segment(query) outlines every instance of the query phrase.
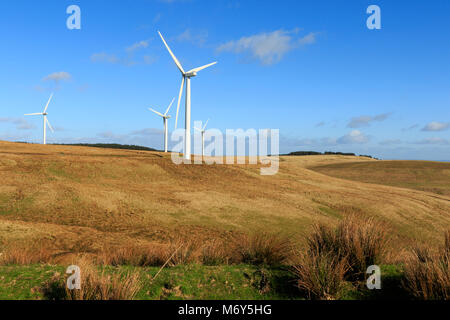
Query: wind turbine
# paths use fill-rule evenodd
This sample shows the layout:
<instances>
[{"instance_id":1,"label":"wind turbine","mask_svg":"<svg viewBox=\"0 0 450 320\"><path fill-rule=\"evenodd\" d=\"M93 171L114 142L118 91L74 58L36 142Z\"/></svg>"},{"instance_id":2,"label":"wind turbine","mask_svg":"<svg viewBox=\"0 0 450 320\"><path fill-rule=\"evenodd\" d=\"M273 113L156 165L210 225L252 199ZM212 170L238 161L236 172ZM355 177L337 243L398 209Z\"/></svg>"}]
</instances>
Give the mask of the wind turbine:
<instances>
[{"instance_id":1,"label":"wind turbine","mask_svg":"<svg viewBox=\"0 0 450 320\"><path fill-rule=\"evenodd\" d=\"M46 145L46 127L48 124L48 126L53 133L54 131L47 118L48 113L46 112L50 102L53 96L53 93L52 93L42 113L39 113L25 114L25 116L42 115L43 117L43 144Z\"/></svg>"},{"instance_id":2,"label":"wind turbine","mask_svg":"<svg viewBox=\"0 0 450 320\"><path fill-rule=\"evenodd\" d=\"M176 115L175 128L177 128L178 114L179 112L180 102L184 85L184 82L186 82L186 89L185 112L185 143L184 156L187 161L191 159L191 100L191 87L190 82L191 78L196 76L198 72L211 66L216 64L218 62L214 62L185 72L182 66L173 53L167 44L161 33L158 30L158 33L182 75L182 80L179 95Z\"/></svg>"},{"instance_id":3,"label":"wind turbine","mask_svg":"<svg viewBox=\"0 0 450 320\"><path fill-rule=\"evenodd\" d=\"M199 131L201 133L202 145L202 159L204 156L204 135L206 130L205 130L207 125L209 121L209 119L208 119L202 129L201 129L194 127L194 129Z\"/></svg>"},{"instance_id":4,"label":"wind turbine","mask_svg":"<svg viewBox=\"0 0 450 320\"><path fill-rule=\"evenodd\" d=\"M156 111L151 108L148 109L163 118L164 126L164 152L168 153L168 131L167 120L172 116L169 116L167 115L175 99L174 97L173 99L169 106L164 114L159 113L161 112Z\"/></svg>"}]
</instances>

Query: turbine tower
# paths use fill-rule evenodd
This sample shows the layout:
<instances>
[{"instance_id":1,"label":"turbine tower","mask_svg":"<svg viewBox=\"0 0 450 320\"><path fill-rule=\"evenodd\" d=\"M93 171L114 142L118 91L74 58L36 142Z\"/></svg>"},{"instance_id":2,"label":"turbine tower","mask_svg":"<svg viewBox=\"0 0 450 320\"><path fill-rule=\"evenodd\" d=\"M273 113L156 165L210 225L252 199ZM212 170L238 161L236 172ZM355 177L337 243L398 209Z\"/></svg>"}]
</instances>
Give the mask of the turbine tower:
<instances>
[{"instance_id":1,"label":"turbine tower","mask_svg":"<svg viewBox=\"0 0 450 320\"><path fill-rule=\"evenodd\" d=\"M207 125L209 121L209 119L208 119L202 129L200 129L195 127L193 128L201 133L202 147L202 158L204 158L204 135L206 130L205 130Z\"/></svg>"},{"instance_id":2,"label":"turbine tower","mask_svg":"<svg viewBox=\"0 0 450 320\"><path fill-rule=\"evenodd\" d=\"M169 106L164 114L159 113L161 112L156 111L151 108L148 109L163 118L164 128L164 152L167 153L168 151L168 128L167 123L168 119L172 116L169 116L167 115L175 99L174 97L173 99Z\"/></svg>"},{"instance_id":3,"label":"turbine tower","mask_svg":"<svg viewBox=\"0 0 450 320\"><path fill-rule=\"evenodd\" d=\"M47 118L48 113L46 112L50 102L53 96L53 93L52 93L42 113L39 113L25 114L25 116L42 115L43 117L43 144L46 145L46 130L47 124L53 133L54 131Z\"/></svg>"},{"instance_id":4,"label":"turbine tower","mask_svg":"<svg viewBox=\"0 0 450 320\"><path fill-rule=\"evenodd\" d=\"M191 86L190 82L191 78L196 76L198 72L204 69L216 64L218 62L214 62L185 72L182 66L175 56L171 50L159 30L158 33L171 56L182 75L182 80L179 95L177 107L176 117L175 124L175 128L177 128L178 114L179 112L180 102L184 85L184 82L186 82L186 89L185 112L185 142L184 157L187 161L191 159L191 107Z\"/></svg>"}]
</instances>

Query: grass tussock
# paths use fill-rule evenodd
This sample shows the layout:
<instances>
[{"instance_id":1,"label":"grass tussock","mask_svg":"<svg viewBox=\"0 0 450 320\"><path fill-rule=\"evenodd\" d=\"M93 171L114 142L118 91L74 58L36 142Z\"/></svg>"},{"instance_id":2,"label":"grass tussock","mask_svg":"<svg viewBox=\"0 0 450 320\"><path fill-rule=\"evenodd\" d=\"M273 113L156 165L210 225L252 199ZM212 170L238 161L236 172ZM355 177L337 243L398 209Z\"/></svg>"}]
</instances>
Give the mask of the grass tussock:
<instances>
[{"instance_id":1,"label":"grass tussock","mask_svg":"<svg viewBox=\"0 0 450 320\"><path fill-rule=\"evenodd\" d=\"M237 255L234 257L238 263L244 263L258 265L268 265L272 266L281 265L285 263L289 257L292 249L290 241L275 234L272 234L263 232L261 233L257 233L250 235L244 235L236 239L234 244L235 246Z\"/></svg>"},{"instance_id":2,"label":"grass tussock","mask_svg":"<svg viewBox=\"0 0 450 320\"><path fill-rule=\"evenodd\" d=\"M135 245L131 246L115 248L106 248L98 255L97 262L102 265L110 265L114 266L127 265L146 267L147 266L162 266L167 262L168 266L184 265L193 263L207 265L239 264L243 263L257 265L280 265L286 262L291 251L290 242L286 239L273 234L263 233L251 235L239 235L228 241L215 239L204 243L198 243L191 241L176 240L168 244L158 244L142 246Z\"/></svg>"},{"instance_id":3,"label":"grass tussock","mask_svg":"<svg viewBox=\"0 0 450 320\"><path fill-rule=\"evenodd\" d=\"M372 218L362 219L352 215L345 218L335 229L322 225L315 226L314 231L307 240L310 251L322 255L329 255L339 260L346 260L350 268L346 273L346 278L353 280L361 279L364 275L368 266L378 264L382 261L384 255L387 247L387 243L386 226L376 221Z\"/></svg>"},{"instance_id":4,"label":"grass tussock","mask_svg":"<svg viewBox=\"0 0 450 320\"><path fill-rule=\"evenodd\" d=\"M450 230L445 233L444 246L434 253L430 248L422 246L417 246L413 248L411 256L405 264L405 279L403 283L404 288L414 297L421 300L450 300Z\"/></svg>"},{"instance_id":5,"label":"grass tussock","mask_svg":"<svg viewBox=\"0 0 450 320\"><path fill-rule=\"evenodd\" d=\"M42 245L27 246L21 245L10 245L0 250L0 265L27 265L39 263L46 263L50 261L52 257L51 251L46 246Z\"/></svg>"},{"instance_id":6,"label":"grass tussock","mask_svg":"<svg viewBox=\"0 0 450 320\"><path fill-rule=\"evenodd\" d=\"M320 300L332 300L339 299L343 292L345 286L344 277L349 268L348 264L346 260L342 260L331 254L322 254L317 251L310 251L307 253L299 253L298 255L299 263L293 265L293 272L296 277L297 286L303 293L304 291L309 299Z\"/></svg>"},{"instance_id":7,"label":"grass tussock","mask_svg":"<svg viewBox=\"0 0 450 320\"><path fill-rule=\"evenodd\" d=\"M108 265L115 266L128 265L145 267L150 266L160 266L170 257L170 251L168 246L161 245L143 246L131 245L126 247L104 248L97 258L97 262L102 265Z\"/></svg>"},{"instance_id":8,"label":"grass tussock","mask_svg":"<svg viewBox=\"0 0 450 320\"><path fill-rule=\"evenodd\" d=\"M347 217L334 229L321 224L315 226L313 232L307 239L308 248L306 252L297 254L294 258L293 265L293 271L299 289L306 292L310 299L339 299L345 286L345 281L362 281L369 265L380 264L387 241L385 227L371 218L363 220L353 215Z\"/></svg>"},{"instance_id":9,"label":"grass tussock","mask_svg":"<svg viewBox=\"0 0 450 320\"><path fill-rule=\"evenodd\" d=\"M142 287L142 285L139 273L135 272L108 274L104 271L100 272L91 262L86 259L81 259L75 264L80 268L81 278L81 288L71 290L67 288L67 277L57 274L43 286L42 291L45 297L52 300L132 300Z\"/></svg>"}]
</instances>

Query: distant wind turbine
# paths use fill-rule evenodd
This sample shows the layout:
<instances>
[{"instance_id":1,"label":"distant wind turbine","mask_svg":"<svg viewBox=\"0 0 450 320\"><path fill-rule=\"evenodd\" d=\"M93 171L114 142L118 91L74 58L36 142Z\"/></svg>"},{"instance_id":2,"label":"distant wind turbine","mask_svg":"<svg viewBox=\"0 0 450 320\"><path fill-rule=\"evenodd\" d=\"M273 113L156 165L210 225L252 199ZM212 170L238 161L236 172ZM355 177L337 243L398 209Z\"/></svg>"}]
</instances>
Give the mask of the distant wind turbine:
<instances>
[{"instance_id":1,"label":"distant wind turbine","mask_svg":"<svg viewBox=\"0 0 450 320\"><path fill-rule=\"evenodd\" d=\"M195 127L193 128L201 133L202 145L202 159L204 156L204 135L206 130L205 130L207 125L209 121L209 119L208 119L202 129L200 129Z\"/></svg>"},{"instance_id":2,"label":"distant wind turbine","mask_svg":"<svg viewBox=\"0 0 450 320\"><path fill-rule=\"evenodd\" d=\"M204 69L216 64L218 62L214 62L207 65L190 70L185 72L182 66L173 53L167 44L162 35L158 30L158 33L182 75L182 80L179 95L176 115L175 128L177 128L178 115L179 111L180 103L185 80L186 82L186 89L185 112L185 152L184 156L186 160L191 160L191 128L190 124L191 116L191 92L190 79L196 76L198 72Z\"/></svg>"},{"instance_id":3,"label":"distant wind turbine","mask_svg":"<svg viewBox=\"0 0 450 320\"><path fill-rule=\"evenodd\" d=\"M148 109L163 118L164 126L164 152L168 153L168 128L167 123L168 119L172 116L169 116L167 115L175 99L174 97L173 99L169 106L164 114L159 113L161 112L156 111L151 108Z\"/></svg>"},{"instance_id":4,"label":"distant wind turbine","mask_svg":"<svg viewBox=\"0 0 450 320\"><path fill-rule=\"evenodd\" d=\"M43 144L46 145L46 127L48 124L48 126L53 133L54 131L47 118L48 113L46 112L50 102L53 96L53 93L52 93L42 113L39 113L25 114L25 116L42 115L43 117Z\"/></svg>"}]
</instances>

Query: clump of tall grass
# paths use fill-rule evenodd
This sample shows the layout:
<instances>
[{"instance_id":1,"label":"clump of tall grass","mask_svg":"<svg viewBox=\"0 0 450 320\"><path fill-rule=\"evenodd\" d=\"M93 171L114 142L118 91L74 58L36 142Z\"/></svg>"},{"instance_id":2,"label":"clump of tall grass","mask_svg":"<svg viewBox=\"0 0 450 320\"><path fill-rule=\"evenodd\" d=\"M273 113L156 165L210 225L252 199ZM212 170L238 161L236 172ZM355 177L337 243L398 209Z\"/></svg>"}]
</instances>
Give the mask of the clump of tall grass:
<instances>
[{"instance_id":1,"label":"clump of tall grass","mask_svg":"<svg viewBox=\"0 0 450 320\"><path fill-rule=\"evenodd\" d=\"M299 253L298 255L299 263L293 265L293 272L296 278L297 287L302 291L306 293L309 299L326 300L330 300L339 299L343 292L345 286L344 277L349 268L347 261L345 259L341 259L331 254L322 254L316 251L310 251L306 253Z\"/></svg>"},{"instance_id":2,"label":"clump of tall grass","mask_svg":"<svg viewBox=\"0 0 450 320\"><path fill-rule=\"evenodd\" d=\"M91 262L86 259L81 259L75 264L80 268L81 280L81 288L72 290L67 288L66 282L66 278L57 274L42 287L42 292L46 298L54 300L132 300L140 290L142 286L139 273L135 272L125 272L114 274L107 274L104 270L100 273L97 269Z\"/></svg>"},{"instance_id":3,"label":"clump of tall grass","mask_svg":"<svg viewBox=\"0 0 450 320\"><path fill-rule=\"evenodd\" d=\"M111 265L113 266L128 265L145 267L148 266L161 266L171 254L168 246L156 244L154 245L147 245L143 246L131 245L123 247L116 247L112 248L110 247L104 248L98 256L97 261L103 265Z\"/></svg>"},{"instance_id":4,"label":"clump of tall grass","mask_svg":"<svg viewBox=\"0 0 450 320\"><path fill-rule=\"evenodd\" d=\"M405 279L402 286L413 296L418 299L425 300L450 300L450 230L445 233L444 246L436 252L432 252L429 248L421 246L417 246L413 248L411 257L407 261L405 265Z\"/></svg>"},{"instance_id":5,"label":"clump of tall grass","mask_svg":"<svg viewBox=\"0 0 450 320\"><path fill-rule=\"evenodd\" d=\"M250 235L243 235L235 239L235 246L236 254L233 258L236 263L245 263L257 265L268 265L272 266L281 265L287 261L291 251L291 244L289 240L274 234L273 234L263 232Z\"/></svg>"},{"instance_id":6,"label":"clump of tall grass","mask_svg":"<svg viewBox=\"0 0 450 320\"><path fill-rule=\"evenodd\" d=\"M308 246L306 251L298 253L293 262L293 272L296 277L297 287L306 292L311 299L337 299L341 296L346 280L353 281L362 280L369 265L380 264L387 241L385 226L369 218L364 220L352 215L340 222L335 229L321 224L316 225L306 240Z\"/></svg>"},{"instance_id":7,"label":"clump of tall grass","mask_svg":"<svg viewBox=\"0 0 450 320\"><path fill-rule=\"evenodd\" d=\"M348 216L334 229L323 225L316 225L313 232L307 240L310 251L315 252L321 255L329 255L334 257L339 260L346 260L350 268L346 271L346 278L350 280L356 280L360 279L364 276L368 266L378 264L382 261L387 245L386 227L372 218L361 219L354 216Z\"/></svg>"},{"instance_id":8,"label":"clump of tall grass","mask_svg":"<svg viewBox=\"0 0 450 320\"><path fill-rule=\"evenodd\" d=\"M33 245L29 246L21 245L17 245L13 244L6 247L1 250L0 255L0 265L27 265L39 263L45 263L49 262L52 257L52 254L48 247L43 245Z\"/></svg>"}]
</instances>

